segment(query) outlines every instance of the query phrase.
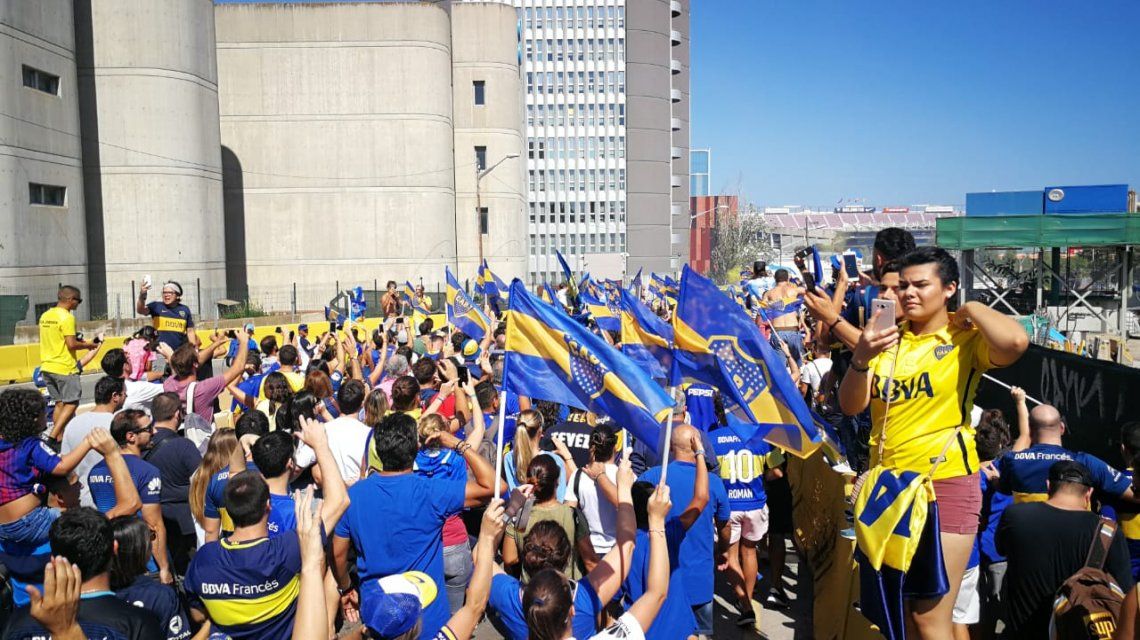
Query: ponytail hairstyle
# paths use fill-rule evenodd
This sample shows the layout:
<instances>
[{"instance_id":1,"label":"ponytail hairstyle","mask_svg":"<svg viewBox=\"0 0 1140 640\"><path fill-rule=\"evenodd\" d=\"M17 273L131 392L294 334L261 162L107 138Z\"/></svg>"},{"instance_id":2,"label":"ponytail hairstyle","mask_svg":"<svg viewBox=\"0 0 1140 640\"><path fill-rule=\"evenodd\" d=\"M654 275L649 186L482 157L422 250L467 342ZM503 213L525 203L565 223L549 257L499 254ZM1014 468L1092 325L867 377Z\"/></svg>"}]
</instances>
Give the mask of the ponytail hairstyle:
<instances>
[{"instance_id":1,"label":"ponytail hairstyle","mask_svg":"<svg viewBox=\"0 0 1140 640\"><path fill-rule=\"evenodd\" d=\"M538 442L541 437L544 424L543 416L532 408L519 413L516 422L517 426L513 442L513 450L515 458L516 478L522 478L526 477L531 461L538 452Z\"/></svg>"},{"instance_id":2,"label":"ponytail hairstyle","mask_svg":"<svg viewBox=\"0 0 1140 640\"><path fill-rule=\"evenodd\" d=\"M523 593L522 603L523 609L526 613L526 621L530 640L562 640L571 622L571 612L573 600L569 581L564 575L552 569L546 569L531 578Z\"/></svg>"},{"instance_id":3,"label":"ponytail hairstyle","mask_svg":"<svg viewBox=\"0 0 1140 640\"><path fill-rule=\"evenodd\" d=\"M555 499L560 477L560 470L552 455L537 455L532 458L528 467L526 477L528 482L534 486L534 498L537 503L542 503Z\"/></svg>"}]
</instances>

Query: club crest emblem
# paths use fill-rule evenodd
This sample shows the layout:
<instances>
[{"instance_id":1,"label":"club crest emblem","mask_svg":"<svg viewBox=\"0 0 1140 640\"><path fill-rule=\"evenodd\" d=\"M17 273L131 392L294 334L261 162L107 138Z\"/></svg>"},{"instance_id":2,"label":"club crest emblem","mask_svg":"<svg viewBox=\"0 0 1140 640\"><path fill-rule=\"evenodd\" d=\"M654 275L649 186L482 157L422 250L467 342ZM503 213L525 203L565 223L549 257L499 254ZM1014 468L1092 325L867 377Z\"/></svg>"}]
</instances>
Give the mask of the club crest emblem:
<instances>
[{"instance_id":1,"label":"club crest emblem","mask_svg":"<svg viewBox=\"0 0 1140 640\"><path fill-rule=\"evenodd\" d=\"M934 354L937 360L942 360L945 356L949 354L955 349L955 345L940 345L934 349Z\"/></svg>"},{"instance_id":2,"label":"club crest emblem","mask_svg":"<svg viewBox=\"0 0 1140 640\"><path fill-rule=\"evenodd\" d=\"M586 346L569 337L565 336L570 358L570 373L571 379L589 398L596 398L601 395L605 388L604 379L608 369Z\"/></svg>"},{"instance_id":3,"label":"club crest emblem","mask_svg":"<svg viewBox=\"0 0 1140 640\"><path fill-rule=\"evenodd\" d=\"M452 303L453 315L458 316L462 316L467 314L473 309L466 297L460 294L457 294Z\"/></svg>"},{"instance_id":4,"label":"club crest emblem","mask_svg":"<svg viewBox=\"0 0 1140 640\"><path fill-rule=\"evenodd\" d=\"M735 339L724 337L712 338L709 344L710 350L715 354L722 369L731 379L745 402L750 402L759 396L766 388L765 376L759 363L753 361L741 353Z\"/></svg>"}]
</instances>

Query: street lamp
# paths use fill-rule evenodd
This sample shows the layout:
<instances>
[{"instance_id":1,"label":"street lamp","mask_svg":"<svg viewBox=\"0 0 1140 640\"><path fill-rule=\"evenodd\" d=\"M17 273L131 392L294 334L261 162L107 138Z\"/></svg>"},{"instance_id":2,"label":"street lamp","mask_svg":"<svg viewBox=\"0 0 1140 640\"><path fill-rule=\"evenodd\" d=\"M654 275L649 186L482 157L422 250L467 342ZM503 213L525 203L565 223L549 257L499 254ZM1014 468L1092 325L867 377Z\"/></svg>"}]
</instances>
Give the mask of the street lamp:
<instances>
[{"instance_id":1,"label":"street lamp","mask_svg":"<svg viewBox=\"0 0 1140 640\"><path fill-rule=\"evenodd\" d=\"M482 179L507 160L520 157L520 153L508 153L492 165L484 169L480 169L476 166L476 189L477 205L476 210L477 218L477 222L476 226L478 241L479 261L478 266L482 266L484 260L482 218L481 193L480 188Z\"/></svg>"}]
</instances>

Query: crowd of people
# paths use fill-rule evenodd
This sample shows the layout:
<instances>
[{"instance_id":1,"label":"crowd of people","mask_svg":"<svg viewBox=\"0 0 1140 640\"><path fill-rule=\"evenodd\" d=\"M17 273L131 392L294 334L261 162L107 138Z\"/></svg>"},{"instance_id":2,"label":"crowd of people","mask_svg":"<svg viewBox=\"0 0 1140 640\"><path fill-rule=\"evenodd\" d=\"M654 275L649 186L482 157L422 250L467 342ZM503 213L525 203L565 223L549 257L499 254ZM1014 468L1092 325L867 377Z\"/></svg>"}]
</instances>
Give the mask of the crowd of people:
<instances>
[{"instance_id":1,"label":"crowd of people","mask_svg":"<svg viewBox=\"0 0 1140 640\"><path fill-rule=\"evenodd\" d=\"M721 390L697 382L677 389L676 421L657 442L638 442L607 416L502 389L506 323L499 322L479 340L408 312L391 282L381 303L384 323L370 335L351 325L251 339L251 326L201 341L177 282L167 282L160 301L148 303L149 283L142 288L136 309L155 320L120 349L103 351L91 409L77 414L81 370L102 347L77 335L73 311L82 301L80 290L66 286L40 323L44 382L53 410L36 390L12 388L0 392L0 556L6 584L4 638L442 638L470 638L485 617L501 636L513 639L713 637L718 574L735 594L733 624L755 630L762 609L790 606L783 570L795 530L787 451L743 441ZM805 401L837 436L828 452L851 478L851 501L864 489L856 478L873 467L923 474L937 499L938 567L947 579L938 594L908 592L907 635L922 638L1046 637L1059 620L1054 597L1101 543L1098 568L1125 601L1112 618L1118 637L1132 637L1140 563L1140 507L1131 474L1063 446L1064 416L1047 404L1028 409L1024 392L1013 388L1017 417L971 407L983 372L1015 363L1029 344L1018 322L974 301L957 306L958 264L942 249L916 246L909 232L891 228L878 233L867 272L850 273L840 258L820 282L757 262L745 279L743 305L784 362ZM1140 454L1140 423L1128 423L1122 435L1124 459ZM673 301L662 295L651 308L669 322ZM557 298L573 306L573 288L560 286Z\"/></svg>"}]
</instances>

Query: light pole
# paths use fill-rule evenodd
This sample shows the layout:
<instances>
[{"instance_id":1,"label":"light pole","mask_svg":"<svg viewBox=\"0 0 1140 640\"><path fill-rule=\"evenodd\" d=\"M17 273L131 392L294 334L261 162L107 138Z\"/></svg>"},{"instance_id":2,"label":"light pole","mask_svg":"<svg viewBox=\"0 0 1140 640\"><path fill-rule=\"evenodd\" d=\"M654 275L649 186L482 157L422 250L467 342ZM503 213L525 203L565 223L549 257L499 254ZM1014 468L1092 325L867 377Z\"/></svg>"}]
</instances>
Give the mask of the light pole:
<instances>
[{"instance_id":1,"label":"light pole","mask_svg":"<svg viewBox=\"0 0 1140 640\"><path fill-rule=\"evenodd\" d=\"M478 240L479 261L476 269L482 266L484 259L481 197L480 185L483 178L508 159L518 158L520 154L516 153L508 153L504 157L485 169L480 169L476 166L476 196L477 200L476 215L477 219L476 224L476 228Z\"/></svg>"}]
</instances>

